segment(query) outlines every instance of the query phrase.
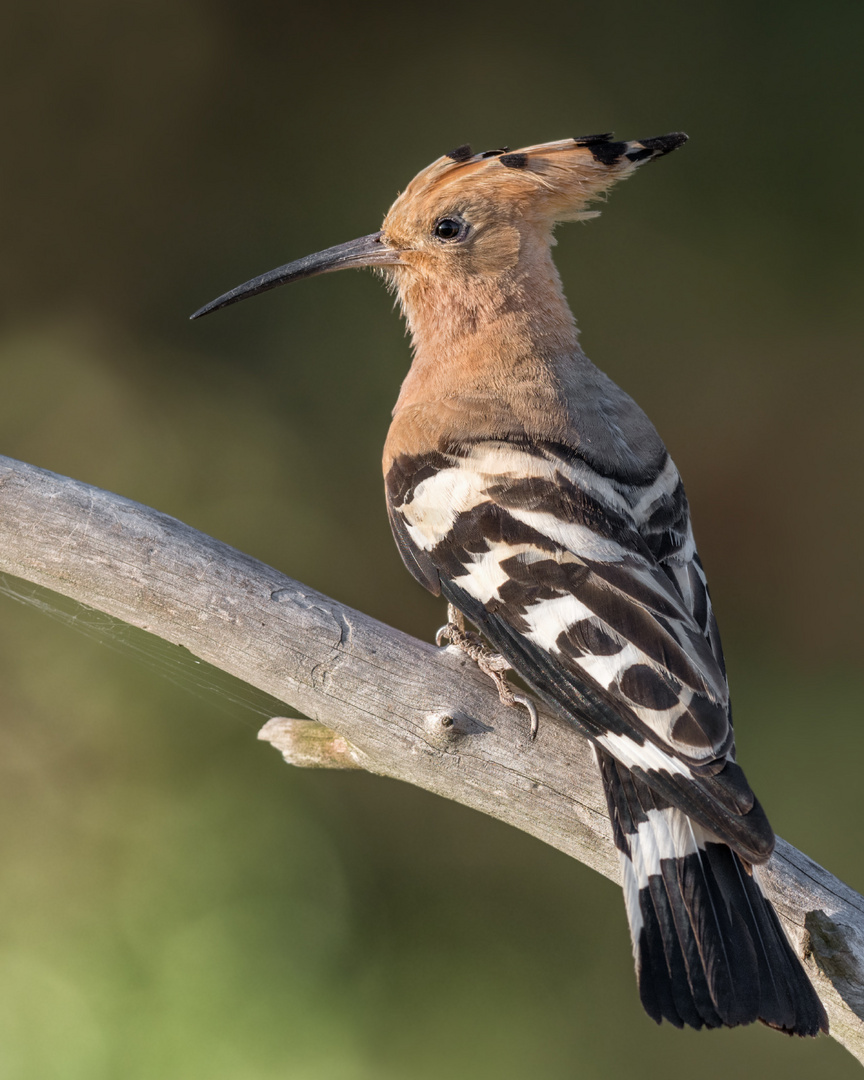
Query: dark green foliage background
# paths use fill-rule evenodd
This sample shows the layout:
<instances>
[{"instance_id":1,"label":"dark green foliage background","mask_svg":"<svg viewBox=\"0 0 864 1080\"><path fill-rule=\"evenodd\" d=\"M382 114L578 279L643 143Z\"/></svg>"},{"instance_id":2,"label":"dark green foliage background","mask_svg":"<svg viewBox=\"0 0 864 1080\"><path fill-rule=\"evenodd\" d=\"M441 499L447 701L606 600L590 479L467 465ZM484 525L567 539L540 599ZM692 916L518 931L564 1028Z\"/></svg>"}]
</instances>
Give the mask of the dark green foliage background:
<instances>
[{"instance_id":1,"label":"dark green foliage background","mask_svg":"<svg viewBox=\"0 0 864 1080\"><path fill-rule=\"evenodd\" d=\"M466 140L482 150L614 128L625 139L685 129L693 141L613 194L600 222L561 229L557 258L590 355L647 407L684 473L730 661L741 757L779 832L856 887L864 886L860 833L862 521L862 6L851 2L582 2L306 5L249 0L86 0L8 8L0 48L4 145L0 175L0 451L159 507L348 603L428 639L443 611L408 578L388 537L378 456L409 350L388 296L371 275L345 274L300 284L191 325L187 314L218 293L274 265L375 229L398 188L433 157ZM614 886L526 836L422 792L368 776L293 772L255 738L255 713L188 695L145 665L34 610L0 596L0 1079L338 1080L645 1077L853 1077L859 1068L835 1042L796 1043L762 1029L699 1034L654 1028L637 1003L623 905Z\"/></svg>"}]
</instances>

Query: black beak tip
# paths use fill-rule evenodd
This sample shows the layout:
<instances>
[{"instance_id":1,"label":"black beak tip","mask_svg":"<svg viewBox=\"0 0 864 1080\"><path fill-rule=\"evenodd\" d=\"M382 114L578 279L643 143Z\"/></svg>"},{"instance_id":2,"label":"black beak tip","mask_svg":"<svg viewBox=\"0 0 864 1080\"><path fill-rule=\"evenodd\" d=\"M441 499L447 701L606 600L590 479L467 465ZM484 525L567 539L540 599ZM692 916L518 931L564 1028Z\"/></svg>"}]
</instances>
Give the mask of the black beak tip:
<instances>
[{"instance_id":1,"label":"black beak tip","mask_svg":"<svg viewBox=\"0 0 864 1080\"><path fill-rule=\"evenodd\" d=\"M198 309L189 316L190 322L210 314L243 298L250 283L247 283L215 298Z\"/></svg>"},{"instance_id":2,"label":"black beak tip","mask_svg":"<svg viewBox=\"0 0 864 1080\"><path fill-rule=\"evenodd\" d=\"M246 286L242 286L234 290L215 299L204 305L189 316L190 321L196 320L242 299L247 295Z\"/></svg>"}]
</instances>

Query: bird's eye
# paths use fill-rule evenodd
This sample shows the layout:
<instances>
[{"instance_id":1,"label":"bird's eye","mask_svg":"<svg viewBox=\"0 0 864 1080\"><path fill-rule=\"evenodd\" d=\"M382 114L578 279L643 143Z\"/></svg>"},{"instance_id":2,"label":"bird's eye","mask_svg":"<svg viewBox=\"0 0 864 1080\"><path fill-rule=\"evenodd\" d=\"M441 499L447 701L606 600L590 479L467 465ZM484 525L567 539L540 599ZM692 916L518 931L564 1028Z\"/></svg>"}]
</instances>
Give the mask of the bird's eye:
<instances>
[{"instance_id":1,"label":"bird's eye","mask_svg":"<svg viewBox=\"0 0 864 1080\"><path fill-rule=\"evenodd\" d=\"M443 218L436 222L434 229L434 235L439 239L445 241L451 241L459 238L464 235L466 228L465 223L459 219L451 218Z\"/></svg>"}]
</instances>

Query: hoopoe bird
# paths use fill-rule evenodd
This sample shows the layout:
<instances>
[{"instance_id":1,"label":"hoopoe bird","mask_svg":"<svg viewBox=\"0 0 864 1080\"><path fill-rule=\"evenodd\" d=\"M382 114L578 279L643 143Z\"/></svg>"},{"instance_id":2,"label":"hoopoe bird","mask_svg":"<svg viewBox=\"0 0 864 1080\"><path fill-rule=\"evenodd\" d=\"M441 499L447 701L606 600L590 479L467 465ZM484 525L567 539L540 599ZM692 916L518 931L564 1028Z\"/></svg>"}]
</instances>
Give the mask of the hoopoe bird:
<instances>
[{"instance_id":1,"label":"hoopoe bird","mask_svg":"<svg viewBox=\"0 0 864 1080\"><path fill-rule=\"evenodd\" d=\"M775 836L736 759L726 675L720 640L679 474L655 428L638 405L585 357L551 254L555 224L597 216L587 205L640 166L681 146L687 136L676 133L627 143L605 134L479 154L462 145L422 170L395 201L378 232L293 262L241 285L196 312L194 318L290 281L351 267L376 267L396 292L413 341L413 361L394 409L383 460L389 518L402 559L419 583L449 604L448 635L496 679L504 700L515 700L501 672L510 665L541 698L593 743L617 846L641 1000L652 1019L698 1028L761 1022L787 1033L810 1036L828 1030L827 1016L754 873L772 852ZM465 617L481 631L492 651L463 627Z\"/></svg>"}]
</instances>

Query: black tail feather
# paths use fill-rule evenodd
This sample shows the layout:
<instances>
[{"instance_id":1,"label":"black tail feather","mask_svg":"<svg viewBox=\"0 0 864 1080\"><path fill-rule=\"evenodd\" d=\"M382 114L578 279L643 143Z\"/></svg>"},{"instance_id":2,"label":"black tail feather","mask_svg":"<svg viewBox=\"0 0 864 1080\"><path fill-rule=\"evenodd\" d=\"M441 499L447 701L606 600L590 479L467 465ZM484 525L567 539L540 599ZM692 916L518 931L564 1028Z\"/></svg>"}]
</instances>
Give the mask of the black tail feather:
<instances>
[{"instance_id":1,"label":"black tail feather","mask_svg":"<svg viewBox=\"0 0 864 1080\"><path fill-rule=\"evenodd\" d=\"M658 1023L664 1018L677 1027L737 1026L759 1021L787 1033L812 1036L828 1029L826 1014L784 932L778 918L749 867L725 845L695 826L610 755L597 751L616 843L621 856L640 995L644 1008Z\"/></svg>"}]
</instances>

